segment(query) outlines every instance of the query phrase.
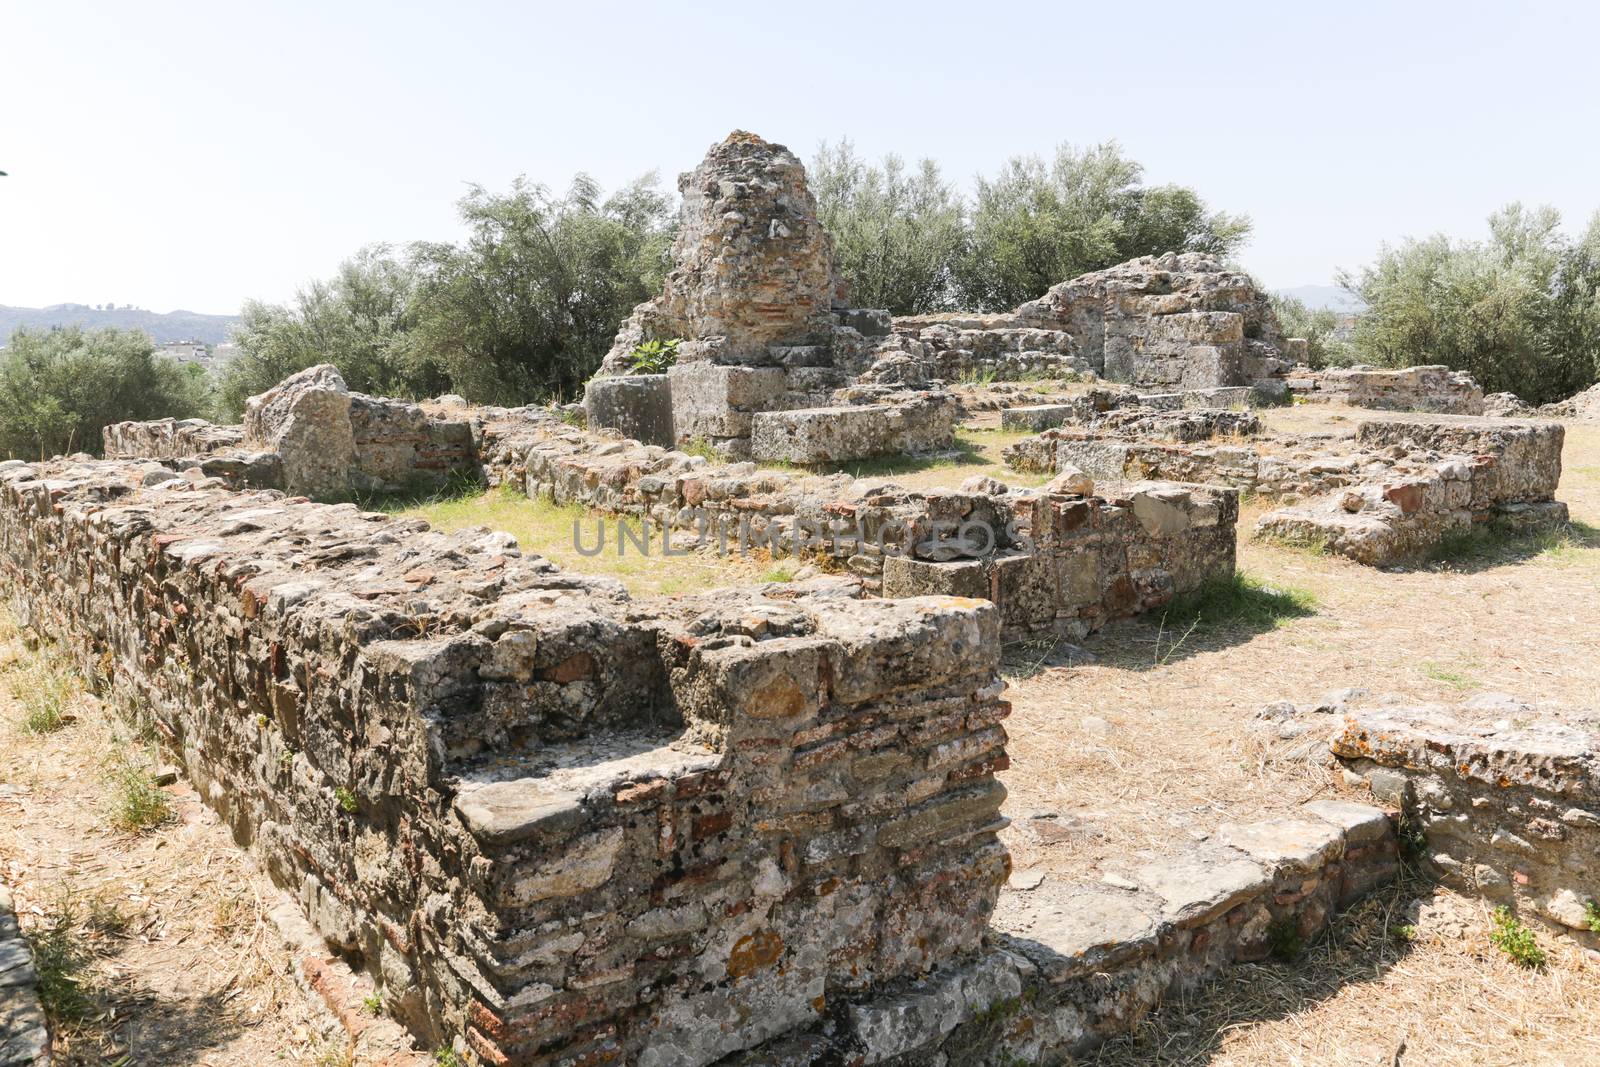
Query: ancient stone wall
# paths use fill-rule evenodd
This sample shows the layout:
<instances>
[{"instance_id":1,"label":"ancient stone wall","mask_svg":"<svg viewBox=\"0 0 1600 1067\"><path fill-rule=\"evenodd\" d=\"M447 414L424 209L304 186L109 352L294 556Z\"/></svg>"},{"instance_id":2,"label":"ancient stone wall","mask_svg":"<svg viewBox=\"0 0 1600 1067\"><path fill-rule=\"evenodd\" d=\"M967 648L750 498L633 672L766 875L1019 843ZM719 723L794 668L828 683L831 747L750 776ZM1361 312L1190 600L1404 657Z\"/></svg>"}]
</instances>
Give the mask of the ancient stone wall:
<instances>
[{"instance_id":1,"label":"ancient stone wall","mask_svg":"<svg viewBox=\"0 0 1600 1067\"><path fill-rule=\"evenodd\" d=\"M305 907L324 936L375 974L387 1008L432 1043L452 1037L470 1058L495 1065L611 1060L659 1066L704 1064L816 1023L877 990L972 956L1007 868L993 767L1003 765L997 612L986 603L946 597L896 601L722 593L697 601L633 604L614 582L564 575L499 533L435 534L423 524L183 478L144 487L136 463L0 464L0 563L12 609L29 633L55 639L86 675L105 679L109 698L158 729L200 792Z\"/></svg>"},{"instance_id":2,"label":"ancient stone wall","mask_svg":"<svg viewBox=\"0 0 1600 1067\"><path fill-rule=\"evenodd\" d=\"M102 429L104 455L108 458L138 458L171 459L202 456L222 450L239 448L243 442L242 427L215 425L203 419L176 420L168 418L144 422L126 421L109 425Z\"/></svg>"},{"instance_id":3,"label":"ancient stone wall","mask_svg":"<svg viewBox=\"0 0 1600 1067\"><path fill-rule=\"evenodd\" d=\"M1566 506L1552 499L1560 477L1564 430L1556 423L1431 417L1392 417L1365 421L1345 436L1250 435L1244 426L1212 422L1212 413L1191 413L1161 440L1157 424L1137 419L1118 425L1115 410L1090 429L1054 428L1005 449L1006 464L1027 473L1077 469L1096 479L1160 479L1229 486L1287 504L1263 516L1256 528L1258 535L1320 546L1365 563L1382 564L1412 558L1476 523L1493 522L1516 528L1546 527L1566 521ZM1212 443L1206 437L1236 435L1242 440Z\"/></svg>"},{"instance_id":4,"label":"ancient stone wall","mask_svg":"<svg viewBox=\"0 0 1600 1067\"><path fill-rule=\"evenodd\" d=\"M657 553L663 528L671 531L676 550L740 548L825 558L859 576L866 590L889 596L944 594L990 599L999 605L1007 638L1056 633L1081 637L1111 620L1147 610L1233 571L1238 498L1229 490L1190 485L1142 484L1104 488L1099 495L1015 490L993 481L964 489L908 490L884 479L858 480L846 475L797 476L748 464L711 465L705 458L603 437L514 414L484 427L488 479L563 503L576 503L651 526ZM615 530L604 550L619 551ZM596 530L583 536L598 543Z\"/></svg>"},{"instance_id":5,"label":"ancient stone wall","mask_svg":"<svg viewBox=\"0 0 1600 1067\"><path fill-rule=\"evenodd\" d=\"M199 469L205 477L218 477L234 488L272 488L323 497L441 486L454 477L474 476L478 470L477 445L471 418L454 412L426 409L414 403L350 392L335 367L320 365L295 374L271 390L247 401L246 422L238 427L215 426L198 420L117 423L103 430L108 458L153 459L174 470Z\"/></svg>"},{"instance_id":6,"label":"ancient stone wall","mask_svg":"<svg viewBox=\"0 0 1600 1067\"><path fill-rule=\"evenodd\" d=\"M18 926L10 890L0 882L0 1067L50 1067L52 1060L52 1043L38 994L39 974L34 965L28 945Z\"/></svg>"},{"instance_id":7,"label":"ancient stone wall","mask_svg":"<svg viewBox=\"0 0 1600 1067\"><path fill-rule=\"evenodd\" d=\"M1434 871L1451 886L1512 907L1522 915L1535 915L1592 945L1600 945L1600 794L1600 721L1594 714L1536 707L1505 697L1487 694L1459 707L1378 707L1352 712L1332 744L1352 783L1368 787L1377 800L1403 810L1415 843Z\"/></svg>"},{"instance_id":8,"label":"ancient stone wall","mask_svg":"<svg viewBox=\"0 0 1600 1067\"><path fill-rule=\"evenodd\" d=\"M1373 409L1468 415L1485 415L1485 399L1482 389L1468 373L1454 371L1443 365L1428 365L1391 370L1380 370L1368 367L1331 368L1315 371L1303 366L1294 368L1288 378L1288 388L1296 398L1304 401L1338 403Z\"/></svg>"},{"instance_id":9,"label":"ancient stone wall","mask_svg":"<svg viewBox=\"0 0 1600 1067\"><path fill-rule=\"evenodd\" d=\"M1266 294L1257 289L1248 275L1228 268L1215 258L1197 253L1144 257L1067 281L1017 309L1015 316L1023 322L1071 333L1084 360L1105 379L1161 390L1254 386L1275 397L1281 393L1287 347Z\"/></svg>"}]
</instances>

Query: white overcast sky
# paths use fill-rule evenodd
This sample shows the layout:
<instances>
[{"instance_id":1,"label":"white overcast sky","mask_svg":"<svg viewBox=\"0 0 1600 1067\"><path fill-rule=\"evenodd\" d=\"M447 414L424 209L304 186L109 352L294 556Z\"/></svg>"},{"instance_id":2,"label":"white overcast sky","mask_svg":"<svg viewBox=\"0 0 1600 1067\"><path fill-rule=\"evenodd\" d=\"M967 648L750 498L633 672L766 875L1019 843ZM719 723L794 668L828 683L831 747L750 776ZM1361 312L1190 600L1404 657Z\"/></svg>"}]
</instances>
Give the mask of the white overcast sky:
<instances>
[{"instance_id":1,"label":"white overcast sky","mask_svg":"<svg viewBox=\"0 0 1600 1067\"><path fill-rule=\"evenodd\" d=\"M1600 4L1128 2L708 3L317 2L197 3L0 0L0 171L0 304L106 303L231 313L246 296L280 301L366 243L456 236L454 203L471 181L500 189L519 173L559 188L579 169L611 186L654 167L669 181L732 128L748 128L809 158L820 140L849 136L865 155L933 156L962 184L1014 153L1049 153L1056 143L1119 139L1153 181L1192 184L1216 207L1252 215L1256 234L1241 259L1273 288L1331 282L1335 270L1368 262L1381 241L1438 231L1477 236L1488 211L1511 199L1556 205L1575 229L1600 205Z\"/></svg>"}]
</instances>

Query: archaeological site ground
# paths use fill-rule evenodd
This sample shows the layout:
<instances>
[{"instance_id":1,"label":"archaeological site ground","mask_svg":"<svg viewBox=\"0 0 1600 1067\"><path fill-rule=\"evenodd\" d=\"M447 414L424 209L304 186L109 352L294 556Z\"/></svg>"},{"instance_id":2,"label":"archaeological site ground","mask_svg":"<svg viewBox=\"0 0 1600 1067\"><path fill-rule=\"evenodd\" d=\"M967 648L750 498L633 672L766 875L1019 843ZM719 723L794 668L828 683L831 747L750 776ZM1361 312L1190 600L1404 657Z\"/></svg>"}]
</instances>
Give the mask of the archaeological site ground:
<instances>
[{"instance_id":1,"label":"archaeological site ground","mask_svg":"<svg viewBox=\"0 0 1600 1067\"><path fill-rule=\"evenodd\" d=\"M250 400L241 426L172 419L105 426L105 456L0 462L0 1064L638 1065L645 1067L1094 1064L1600 1064L1600 393L1529 410L1444 367L1313 369L1248 275L1199 252L1147 257L1062 282L1008 313L907 316L852 306L799 160L785 148L735 132L679 180L683 212L664 289L627 318L582 404L483 408L449 395L417 403L354 392L331 364L310 368Z\"/></svg>"}]
</instances>

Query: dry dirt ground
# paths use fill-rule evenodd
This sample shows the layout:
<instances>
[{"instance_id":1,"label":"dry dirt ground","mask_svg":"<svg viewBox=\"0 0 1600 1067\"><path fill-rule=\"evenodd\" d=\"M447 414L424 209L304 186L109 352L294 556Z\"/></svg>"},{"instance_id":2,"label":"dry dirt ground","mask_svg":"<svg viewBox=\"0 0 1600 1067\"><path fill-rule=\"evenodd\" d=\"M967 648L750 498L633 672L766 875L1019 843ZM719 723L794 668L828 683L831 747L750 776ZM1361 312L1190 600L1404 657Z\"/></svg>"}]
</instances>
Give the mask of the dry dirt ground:
<instances>
[{"instance_id":1,"label":"dry dirt ground","mask_svg":"<svg viewBox=\"0 0 1600 1067\"><path fill-rule=\"evenodd\" d=\"M1084 647L1019 647L1007 651L1012 702L1007 838L1019 869L1069 881L1092 880L1132 853L1203 836L1225 821L1267 817L1337 787L1305 740L1276 741L1246 728L1257 708L1273 700L1313 701L1327 691L1352 686L1420 701L1454 700L1484 689L1581 706L1600 707L1600 426L1569 425L1562 492L1577 524L1567 537L1472 545L1458 558L1400 571L1378 571L1326 556L1256 544L1247 535L1262 506L1249 503L1241 523L1240 570L1270 592L1249 594L1256 618L1226 617L1197 625L1180 613L1116 625ZM172 815L143 832L116 828L127 766L149 766L148 748L90 697L70 695L63 728L41 735L22 728L47 667L0 630L0 876L15 888L23 928L37 940L70 916L59 943L81 958L82 1014L58 1036L61 1064L350 1064L349 1049L323 1036L317 1016L290 977L289 956L264 919L275 892L182 784L163 789ZM1551 960L1543 970L1520 970L1487 944L1488 915L1481 904L1407 882L1356 908L1299 963L1238 967L1214 986L1168 1006L1093 1059L1117 1067L1139 1064L1283 1065L1600 1064L1600 964L1572 945L1539 933ZM615 574L639 594L689 592L731 583L782 579L785 565L588 561L570 549L574 512L502 495L474 495L410 507L447 528L483 524L508 529L564 566ZM960 457L860 472L918 485L951 485L976 472L1007 478L998 451L1017 435L964 430ZM1335 408L1272 411L1269 421L1304 428L1360 415ZM1284 613L1269 590L1290 589L1305 607Z\"/></svg>"},{"instance_id":2,"label":"dry dirt ground","mask_svg":"<svg viewBox=\"0 0 1600 1067\"><path fill-rule=\"evenodd\" d=\"M94 698L70 687L61 694L62 724L46 733L32 732L23 725L41 706L38 694L56 683L47 658L27 651L7 626L0 630L0 879L13 887L19 922L39 953L61 965L54 969L41 958L41 972L59 973L60 1002L81 1002L54 1026L57 1067L104 1065L111 1067L246 1067L283 1063L336 1067L350 1062L343 1041L326 1038L312 1006L291 977L289 952L265 915L279 898L271 883L255 869L221 824L184 784L153 790L154 750ZM129 819L154 823L143 829L118 828Z\"/></svg>"}]
</instances>

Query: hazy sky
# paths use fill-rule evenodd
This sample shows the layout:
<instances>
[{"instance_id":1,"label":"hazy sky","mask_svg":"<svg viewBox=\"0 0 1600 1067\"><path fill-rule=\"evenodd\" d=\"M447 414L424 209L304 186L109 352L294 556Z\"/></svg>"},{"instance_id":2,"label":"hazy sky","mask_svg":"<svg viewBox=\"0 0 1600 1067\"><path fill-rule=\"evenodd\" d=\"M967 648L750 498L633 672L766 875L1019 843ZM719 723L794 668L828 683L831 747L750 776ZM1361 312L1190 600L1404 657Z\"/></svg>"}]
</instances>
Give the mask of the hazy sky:
<instances>
[{"instance_id":1,"label":"hazy sky","mask_svg":"<svg viewBox=\"0 0 1600 1067\"><path fill-rule=\"evenodd\" d=\"M670 180L734 127L750 129L809 158L820 140L850 136L864 155L933 156L962 184L1014 153L1049 153L1056 143L1119 139L1152 181L1191 184L1215 207L1251 214L1256 233L1241 258L1272 287L1331 282L1335 269L1366 263L1382 240L1437 231L1477 236L1489 211L1513 198L1556 205L1574 228L1600 205L1600 91L1595 80L1600 4L1210 3L767 3L261 2L255 4L6 0L0 8L0 227L0 304L108 303L231 313L245 296L281 300L367 242L455 237L454 204L470 181L501 189L519 172L559 188L579 169L611 186L654 167Z\"/></svg>"}]
</instances>

